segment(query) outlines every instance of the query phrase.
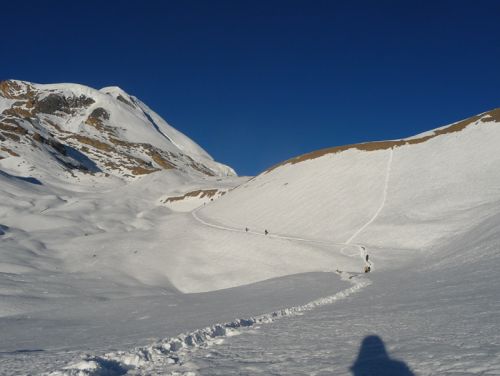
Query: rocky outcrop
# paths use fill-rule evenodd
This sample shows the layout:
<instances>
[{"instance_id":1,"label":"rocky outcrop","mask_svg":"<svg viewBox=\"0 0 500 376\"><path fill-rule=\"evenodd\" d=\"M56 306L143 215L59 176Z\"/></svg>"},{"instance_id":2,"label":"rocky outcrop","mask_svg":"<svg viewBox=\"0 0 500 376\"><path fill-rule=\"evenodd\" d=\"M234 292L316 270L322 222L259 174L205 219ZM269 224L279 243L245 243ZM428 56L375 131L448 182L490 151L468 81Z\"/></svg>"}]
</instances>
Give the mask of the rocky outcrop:
<instances>
[{"instance_id":1,"label":"rocky outcrop","mask_svg":"<svg viewBox=\"0 0 500 376\"><path fill-rule=\"evenodd\" d=\"M3 143L0 156L4 158L21 154L23 146L49 147L52 157L67 159L72 157L66 152L70 149L80 153L98 167L93 171L101 171L120 176L139 176L162 170L177 169L211 176L216 175L212 169L178 148L158 127L149 114L137 104L135 100L119 89L113 94L104 94L79 85L38 85L20 81L8 80L0 82L0 101L4 100L3 110L0 114L0 139ZM158 133L159 137L166 139L173 146L167 151L153 144L142 142L135 142L123 137L123 124L113 118L113 111L119 111L122 115L124 111L132 112L134 121L141 118ZM77 160L65 166L70 169L81 168L85 170Z\"/></svg>"}]
</instances>

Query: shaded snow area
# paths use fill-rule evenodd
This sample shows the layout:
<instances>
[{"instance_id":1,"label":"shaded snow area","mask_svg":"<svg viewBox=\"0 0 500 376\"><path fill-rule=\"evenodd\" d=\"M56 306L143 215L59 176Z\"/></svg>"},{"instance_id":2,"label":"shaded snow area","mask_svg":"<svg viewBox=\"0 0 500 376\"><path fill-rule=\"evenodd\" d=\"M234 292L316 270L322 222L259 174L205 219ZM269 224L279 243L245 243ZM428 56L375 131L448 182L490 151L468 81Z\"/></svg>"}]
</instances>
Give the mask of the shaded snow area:
<instances>
[{"instance_id":1,"label":"shaded snow area","mask_svg":"<svg viewBox=\"0 0 500 376\"><path fill-rule=\"evenodd\" d=\"M36 148L30 156L37 164L27 165L25 156L11 155L0 160L0 375L104 376L127 375L398 375L500 375L500 323L499 278L495 270L500 257L500 129L495 111L452 125L411 139L411 143L400 141L345 148L285 163L252 179L202 173L195 167L159 170L127 180L120 175L74 171L70 174L55 174ZM116 100L141 112L169 144L210 162L202 149L164 123L142 103L115 87L102 89L103 101ZM126 132L133 140L137 128L129 127ZM60 91L68 88L56 85L45 88ZM88 89L70 86L72 93Z\"/></svg>"}]
</instances>

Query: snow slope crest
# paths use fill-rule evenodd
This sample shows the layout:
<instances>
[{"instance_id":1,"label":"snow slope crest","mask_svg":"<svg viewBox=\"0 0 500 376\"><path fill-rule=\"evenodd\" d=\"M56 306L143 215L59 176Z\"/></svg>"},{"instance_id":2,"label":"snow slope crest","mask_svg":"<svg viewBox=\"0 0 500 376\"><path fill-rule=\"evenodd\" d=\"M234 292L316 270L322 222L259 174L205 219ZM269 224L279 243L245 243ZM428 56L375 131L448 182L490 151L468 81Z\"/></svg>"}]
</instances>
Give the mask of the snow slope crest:
<instances>
[{"instance_id":1,"label":"snow slope crest","mask_svg":"<svg viewBox=\"0 0 500 376\"><path fill-rule=\"evenodd\" d=\"M399 140L378 141L356 144L345 145L322 149L289 159L270 168L266 172L272 171L274 169L287 164L293 164L321 157L328 154L332 154L346 151L354 149L365 151L369 151L386 150L407 145L414 145L426 142L436 137L461 131L470 126L476 126L487 123L494 122L500 122L500 108L492 110L446 126L442 127L407 138Z\"/></svg>"},{"instance_id":2,"label":"snow slope crest","mask_svg":"<svg viewBox=\"0 0 500 376\"><path fill-rule=\"evenodd\" d=\"M319 239L339 243L349 243L355 239L356 243L388 249L427 249L466 230L489 215L489 208L500 202L500 154L497 149L500 142L500 109L496 109L407 139L350 145L320 150L291 159L273 167L225 195L214 203L201 210L200 214L224 226L229 225L263 233L265 229L272 233ZM387 237L387 228L397 229L393 236Z\"/></svg>"}]
</instances>

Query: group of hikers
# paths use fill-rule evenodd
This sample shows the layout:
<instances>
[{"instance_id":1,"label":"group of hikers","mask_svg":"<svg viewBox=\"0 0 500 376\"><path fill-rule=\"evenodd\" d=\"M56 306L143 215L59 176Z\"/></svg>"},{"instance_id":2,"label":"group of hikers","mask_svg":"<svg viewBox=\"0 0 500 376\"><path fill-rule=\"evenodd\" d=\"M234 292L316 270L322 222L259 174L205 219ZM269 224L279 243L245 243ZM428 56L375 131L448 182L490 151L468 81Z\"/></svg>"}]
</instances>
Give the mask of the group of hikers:
<instances>
[{"instance_id":1,"label":"group of hikers","mask_svg":"<svg viewBox=\"0 0 500 376\"><path fill-rule=\"evenodd\" d=\"M371 263L369 260L369 256L367 252L366 253L366 249L364 246L360 246L364 254L365 252L364 262L365 260L364 273L369 273L371 270ZM269 233L267 229L265 229L264 232L265 235L268 235ZM245 227L245 232L249 232L249 228L247 227Z\"/></svg>"},{"instance_id":2,"label":"group of hikers","mask_svg":"<svg viewBox=\"0 0 500 376\"><path fill-rule=\"evenodd\" d=\"M264 232L265 235L268 235L269 233L267 229L265 229ZM247 227L245 227L245 232L248 232L249 230L249 228Z\"/></svg>"},{"instance_id":3,"label":"group of hikers","mask_svg":"<svg viewBox=\"0 0 500 376\"><path fill-rule=\"evenodd\" d=\"M364 272L367 273L371 271L371 268L369 260L369 256L370 255L366 254L365 259L365 263Z\"/></svg>"},{"instance_id":4,"label":"group of hikers","mask_svg":"<svg viewBox=\"0 0 500 376\"><path fill-rule=\"evenodd\" d=\"M367 273L371 271L371 263L369 260L369 256L367 252L365 247L363 246L361 246L361 248L364 254L365 254L364 258L365 264L364 268L364 272Z\"/></svg>"}]
</instances>

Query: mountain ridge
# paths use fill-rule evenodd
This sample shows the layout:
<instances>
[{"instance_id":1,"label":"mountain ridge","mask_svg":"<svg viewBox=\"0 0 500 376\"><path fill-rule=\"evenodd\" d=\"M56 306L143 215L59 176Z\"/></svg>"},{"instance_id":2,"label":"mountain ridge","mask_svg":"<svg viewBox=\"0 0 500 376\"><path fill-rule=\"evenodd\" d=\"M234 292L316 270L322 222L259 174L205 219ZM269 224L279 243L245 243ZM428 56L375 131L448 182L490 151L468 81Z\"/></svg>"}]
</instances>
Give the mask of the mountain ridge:
<instances>
[{"instance_id":1,"label":"mountain ridge","mask_svg":"<svg viewBox=\"0 0 500 376\"><path fill-rule=\"evenodd\" d=\"M132 178L166 169L177 169L185 172L210 176L236 175L234 170L227 166L215 162L209 154L193 141L172 127L140 100L117 87L108 87L98 90L77 84L49 84L43 85L14 80L0 81L0 139L2 143L0 157L15 156L27 157L33 147L45 152L45 158L58 162L54 164L70 172L78 171L88 173L101 172L125 178ZM37 165L36 161L28 161ZM42 160L37 164L45 164Z\"/></svg>"},{"instance_id":2,"label":"mountain ridge","mask_svg":"<svg viewBox=\"0 0 500 376\"><path fill-rule=\"evenodd\" d=\"M277 164L263 171L268 172L280 166L287 164L294 164L303 161L320 157L327 154L342 152L351 149L356 149L366 151L384 150L405 145L420 144L440 135L457 132L462 130L479 120L483 122L500 122L500 107L494 109L445 126L436 128L419 134L401 139L381 141L373 141L337 146L325 148L306 153L299 156L293 157Z\"/></svg>"}]
</instances>

